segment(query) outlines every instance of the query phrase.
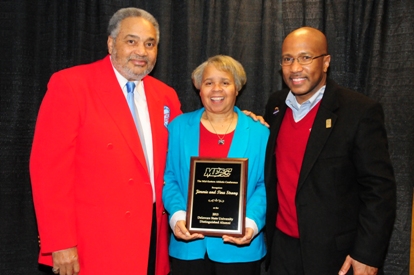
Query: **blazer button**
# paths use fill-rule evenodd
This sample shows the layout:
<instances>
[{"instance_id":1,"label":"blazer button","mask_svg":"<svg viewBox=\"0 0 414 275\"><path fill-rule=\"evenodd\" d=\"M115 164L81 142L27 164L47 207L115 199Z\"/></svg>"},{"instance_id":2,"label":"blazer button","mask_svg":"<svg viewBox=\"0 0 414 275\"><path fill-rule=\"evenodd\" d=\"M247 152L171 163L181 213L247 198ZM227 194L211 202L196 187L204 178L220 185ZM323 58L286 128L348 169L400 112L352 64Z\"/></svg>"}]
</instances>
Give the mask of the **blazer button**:
<instances>
[{"instance_id":1,"label":"blazer button","mask_svg":"<svg viewBox=\"0 0 414 275\"><path fill-rule=\"evenodd\" d=\"M125 217L128 218L131 216L131 212L130 211L126 211L125 213Z\"/></svg>"},{"instance_id":2,"label":"blazer button","mask_svg":"<svg viewBox=\"0 0 414 275\"><path fill-rule=\"evenodd\" d=\"M165 209L163 212L162 210L162 215L165 215L166 213Z\"/></svg>"},{"instance_id":3,"label":"blazer button","mask_svg":"<svg viewBox=\"0 0 414 275\"><path fill-rule=\"evenodd\" d=\"M112 143L108 143L107 146L108 151L109 150L113 149L113 144Z\"/></svg>"},{"instance_id":4,"label":"blazer button","mask_svg":"<svg viewBox=\"0 0 414 275\"><path fill-rule=\"evenodd\" d=\"M131 185L135 184L134 183L134 181L132 177L131 179L129 179L128 183Z\"/></svg>"},{"instance_id":5,"label":"blazer button","mask_svg":"<svg viewBox=\"0 0 414 275\"><path fill-rule=\"evenodd\" d=\"M164 181L163 184L164 185L167 183Z\"/></svg>"}]
</instances>

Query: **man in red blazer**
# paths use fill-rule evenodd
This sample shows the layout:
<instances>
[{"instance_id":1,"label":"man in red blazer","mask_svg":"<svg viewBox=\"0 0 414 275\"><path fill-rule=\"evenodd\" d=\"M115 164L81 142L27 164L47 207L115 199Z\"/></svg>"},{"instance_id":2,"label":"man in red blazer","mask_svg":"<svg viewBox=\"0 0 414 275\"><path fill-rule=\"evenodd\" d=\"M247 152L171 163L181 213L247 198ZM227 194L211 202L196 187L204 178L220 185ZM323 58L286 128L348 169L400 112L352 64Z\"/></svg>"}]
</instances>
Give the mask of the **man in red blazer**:
<instances>
[{"instance_id":1,"label":"man in red blazer","mask_svg":"<svg viewBox=\"0 0 414 275\"><path fill-rule=\"evenodd\" d=\"M52 75L38 115L30 162L30 169L34 201L41 243L39 263L52 266L55 274L79 274L83 275L98 274L151 274L164 275L169 272L167 241L167 218L162 203L161 195L167 146L167 125L175 117L181 113L179 100L174 90L160 81L148 75L155 65L159 38L159 26L154 17L145 11L133 7L117 11L109 22L108 31L108 56L96 62L63 70ZM142 126L144 134L140 137L127 101L127 82L134 82L134 110L139 117L138 124Z\"/></svg>"},{"instance_id":2,"label":"man in red blazer","mask_svg":"<svg viewBox=\"0 0 414 275\"><path fill-rule=\"evenodd\" d=\"M396 191L393 170L389 156L386 131L384 125L384 114L380 104L359 93L339 86L327 77L330 60L326 38L323 33L316 29L304 26L292 32L283 41L281 63L283 78L289 88L275 93L270 97L266 107L265 119L270 125L270 135L266 153L265 174L267 201L266 234L268 246L267 262L271 275L287 275L364 274L368 275L383 274L380 268L383 264L394 223L396 203Z\"/></svg>"}]
</instances>

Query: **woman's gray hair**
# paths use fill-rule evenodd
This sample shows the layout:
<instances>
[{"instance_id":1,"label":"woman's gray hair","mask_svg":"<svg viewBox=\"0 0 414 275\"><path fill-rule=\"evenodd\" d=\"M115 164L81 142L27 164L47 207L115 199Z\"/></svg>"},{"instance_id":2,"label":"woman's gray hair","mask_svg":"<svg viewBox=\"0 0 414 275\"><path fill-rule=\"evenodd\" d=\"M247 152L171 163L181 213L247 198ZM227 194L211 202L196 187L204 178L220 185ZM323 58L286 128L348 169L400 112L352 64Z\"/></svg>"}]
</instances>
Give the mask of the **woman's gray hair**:
<instances>
[{"instance_id":1,"label":"woman's gray hair","mask_svg":"<svg viewBox=\"0 0 414 275\"><path fill-rule=\"evenodd\" d=\"M120 24L123 19L130 17L141 17L147 20L148 21L154 26L156 30L156 34L157 44L159 43L160 32L159 31L159 25L157 21L154 16L151 15L151 14L144 10L132 7L128 7L130 8L123 8L117 11L111 18L109 22L107 30L108 36L110 36L114 39L116 39L119 33L120 29Z\"/></svg>"},{"instance_id":2,"label":"woman's gray hair","mask_svg":"<svg viewBox=\"0 0 414 275\"><path fill-rule=\"evenodd\" d=\"M236 60L229 56L225 55L217 55L212 57L211 57L196 68L192 73L192 80L195 87L199 90L201 86L202 79L204 71L207 65L211 64L219 70L231 73L233 75L235 82L236 90L239 92L246 83L247 79L245 71L242 65Z\"/></svg>"}]
</instances>

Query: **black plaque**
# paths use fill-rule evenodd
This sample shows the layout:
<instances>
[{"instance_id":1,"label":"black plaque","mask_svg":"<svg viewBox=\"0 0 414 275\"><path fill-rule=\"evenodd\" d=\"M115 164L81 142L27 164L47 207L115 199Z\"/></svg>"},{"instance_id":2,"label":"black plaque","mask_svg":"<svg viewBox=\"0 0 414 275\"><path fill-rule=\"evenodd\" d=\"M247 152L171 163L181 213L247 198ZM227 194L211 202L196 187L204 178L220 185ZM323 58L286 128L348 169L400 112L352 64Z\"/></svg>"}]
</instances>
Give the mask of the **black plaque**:
<instances>
[{"instance_id":1,"label":"black plaque","mask_svg":"<svg viewBox=\"0 0 414 275\"><path fill-rule=\"evenodd\" d=\"M245 232L246 187L247 183L247 158L206 158L192 157L191 162L186 223L188 228L191 233L200 233L204 235L215 236L229 235L232 236L243 236Z\"/></svg>"}]
</instances>

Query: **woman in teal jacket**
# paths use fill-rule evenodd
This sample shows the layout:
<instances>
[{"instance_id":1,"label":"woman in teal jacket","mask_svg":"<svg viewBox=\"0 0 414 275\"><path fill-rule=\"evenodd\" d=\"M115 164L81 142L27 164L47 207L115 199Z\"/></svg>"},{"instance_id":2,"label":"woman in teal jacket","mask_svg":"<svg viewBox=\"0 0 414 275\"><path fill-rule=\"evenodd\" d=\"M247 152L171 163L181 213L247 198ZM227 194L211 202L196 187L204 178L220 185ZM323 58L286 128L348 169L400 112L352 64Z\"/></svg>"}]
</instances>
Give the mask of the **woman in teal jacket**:
<instances>
[{"instance_id":1,"label":"woman in teal jacket","mask_svg":"<svg viewBox=\"0 0 414 275\"><path fill-rule=\"evenodd\" d=\"M235 105L237 95L246 82L245 72L241 64L229 56L218 55L210 58L193 71L192 77L195 87L200 90L200 95L204 108L177 117L168 127L169 133L169 145L164 179L163 200L166 209L170 216L170 226L172 230L169 252L172 261L172 274L200 274L260 274L260 267L261 259L267 254L262 230L265 222L266 204L266 198L264 182L264 156L269 132L266 127L243 114ZM248 172L246 192L246 207L245 236L237 237L225 235L221 236L205 236L199 233L190 233L185 223L190 173L190 160L193 156L206 158L210 157L219 158L248 158Z\"/></svg>"}]
</instances>

